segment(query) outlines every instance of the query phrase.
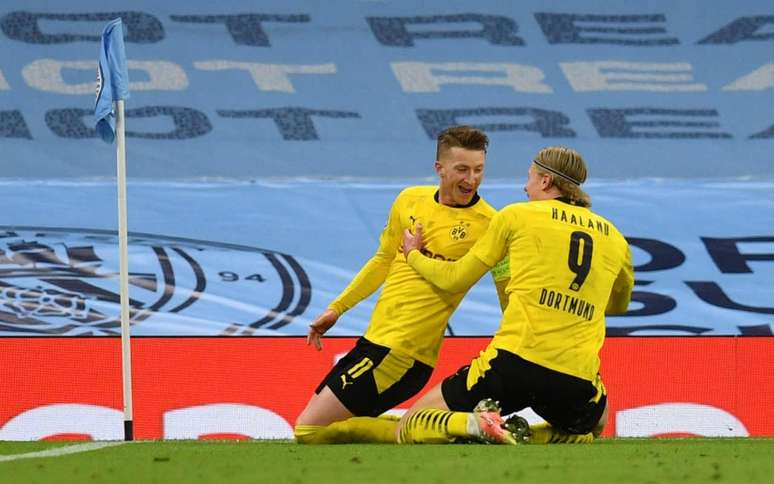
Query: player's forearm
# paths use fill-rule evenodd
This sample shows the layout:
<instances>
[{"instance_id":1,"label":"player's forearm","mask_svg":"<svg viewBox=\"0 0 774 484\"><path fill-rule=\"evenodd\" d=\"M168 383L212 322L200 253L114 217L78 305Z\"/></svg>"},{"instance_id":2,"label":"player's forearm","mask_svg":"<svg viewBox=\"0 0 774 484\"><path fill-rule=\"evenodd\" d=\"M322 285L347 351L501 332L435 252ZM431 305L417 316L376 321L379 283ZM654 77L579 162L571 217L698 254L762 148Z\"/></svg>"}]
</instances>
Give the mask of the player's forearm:
<instances>
[{"instance_id":1,"label":"player's forearm","mask_svg":"<svg viewBox=\"0 0 774 484\"><path fill-rule=\"evenodd\" d=\"M611 315L618 315L626 313L631 299L633 284L633 275L626 274L624 277L618 279L612 290L605 313Z\"/></svg>"},{"instance_id":2,"label":"player's forearm","mask_svg":"<svg viewBox=\"0 0 774 484\"><path fill-rule=\"evenodd\" d=\"M606 315L620 315L626 313L627 311L631 296L631 291L625 292L618 292L614 291L611 295L605 312Z\"/></svg>"},{"instance_id":3,"label":"player's forearm","mask_svg":"<svg viewBox=\"0 0 774 484\"><path fill-rule=\"evenodd\" d=\"M425 279L441 289L450 292L461 292L466 291L474 284L489 270L488 266L474 256L468 254L456 262L441 261L423 256L418 250L413 250L408 254L407 262Z\"/></svg>"},{"instance_id":4,"label":"player's forearm","mask_svg":"<svg viewBox=\"0 0 774 484\"><path fill-rule=\"evenodd\" d=\"M627 311L631 298L634 282L634 272L631 260L631 256L627 253L627 258L613 286L608 304L605 313L610 315L623 314Z\"/></svg>"},{"instance_id":5,"label":"player's forearm","mask_svg":"<svg viewBox=\"0 0 774 484\"><path fill-rule=\"evenodd\" d=\"M344 290L328 307L334 310L340 315L351 308L364 299L368 297L382 285L388 274L392 260L385 254L377 254L368 261Z\"/></svg>"}]
</instances>

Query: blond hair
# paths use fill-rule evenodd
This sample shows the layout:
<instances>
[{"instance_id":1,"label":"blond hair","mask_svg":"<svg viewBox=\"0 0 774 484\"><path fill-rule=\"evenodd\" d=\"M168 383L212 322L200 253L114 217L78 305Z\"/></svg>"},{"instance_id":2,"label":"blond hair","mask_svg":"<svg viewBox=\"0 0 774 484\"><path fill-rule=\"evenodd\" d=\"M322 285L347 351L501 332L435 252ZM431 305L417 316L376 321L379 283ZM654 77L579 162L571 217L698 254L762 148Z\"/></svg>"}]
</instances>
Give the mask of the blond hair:
<instances>
[{"instance_id":1,"label":"blond hair","mask_svg":"<svg viewBox=\"0 0 774 484\"><path fill-rule=\"evenodd\" d=\"M558 188L563 197L567 198L575 205L586 207L591 207L591 202L589 195L582 190L580 185L586 181L587 175L587 169L586 164L581 155L573 149L561 146L551 146L541 149L534 159L534 166L538 173L552 176L554 186Z\"/></svg>"}]
</instances>

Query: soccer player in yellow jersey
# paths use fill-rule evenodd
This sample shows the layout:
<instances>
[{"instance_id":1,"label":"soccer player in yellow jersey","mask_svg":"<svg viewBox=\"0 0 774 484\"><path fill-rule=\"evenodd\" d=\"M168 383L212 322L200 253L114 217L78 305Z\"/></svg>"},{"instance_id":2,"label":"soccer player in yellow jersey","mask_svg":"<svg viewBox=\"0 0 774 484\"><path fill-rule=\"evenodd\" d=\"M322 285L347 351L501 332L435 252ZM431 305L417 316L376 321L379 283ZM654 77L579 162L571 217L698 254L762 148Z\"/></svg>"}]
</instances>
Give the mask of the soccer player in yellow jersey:
<instances>
[{"instance_id":1,"label":"soccer player in yellow jersey","mask_svg":"<svg viewBox=\"0 0 774 484\"><path fill-rule=\"evenodd\" d=\"M422 227L417 227L414 235L405 230L403 246L409 265L442 290L451 292L464 291L507 254L510 261L510 280L507 286L508 302L499 328L488 346L478 357L423 396L401 420L400 438L402 442L445 442L467 437L499 443L513 443L519 440L537 442L589 442L601 433L606 421L606 391L598 372L600 365L599 353L605 337L605 314L620 314L627 310L634 281L630 251L626 240L611 222L590 210L590 198L580 187L587 177L586 163L576 151L562 147L549 147L540 151L530 165L525 190L530 201L506 206L493 217L488 229L464 257L453 263L427 258L420 251L424 237ZM498 401L504 415L530 407L548 423L526 430L526 422L521 419L525 435L514 436L503 431L500 410L492 400Z\"/></svg>"},{"instance_id":2,"label":"soccer player in yellow jersey","mask_svg":"<svg viewBox=\"0 0 774 484\"><path fill-rule=\"evenodd\" d=\"M404 189L394 201L376 253L363 267L348 286L310 326L307 342L320 350L322 336L344 312L382 287L367 330L350 352L339 361L321 383L297 420L294 432L299 443L396 442L397 418L374 418L418 393L428 381L437 358L449 317L462 299L466 290L442 291L425 280L407 264L401 249L402 231L421 223L425 228L424 254L439 261L460 259L485 231L495 210L478 195L477 190L483 178L488 137L478 129L463 126L446 129L438 136L435 168L440 180L439 186L417 186ZM493 271L502 305L505 300L504 291L507 280L507 261Z\"/></svg>"}]
</instances>

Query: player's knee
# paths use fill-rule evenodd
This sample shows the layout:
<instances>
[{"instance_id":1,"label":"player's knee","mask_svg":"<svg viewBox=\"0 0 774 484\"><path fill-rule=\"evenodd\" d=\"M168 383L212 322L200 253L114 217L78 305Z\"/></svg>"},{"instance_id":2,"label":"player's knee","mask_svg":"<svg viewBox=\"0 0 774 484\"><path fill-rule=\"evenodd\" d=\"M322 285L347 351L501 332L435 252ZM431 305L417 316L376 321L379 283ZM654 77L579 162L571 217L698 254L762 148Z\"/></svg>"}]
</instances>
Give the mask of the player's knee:
<instances>
[{"instance_id":1,"label":"player's knee","mask_svg":"<svg viewBox=\"0 0 774 484\"><path fill-rule=\"evenodd\" d=\"M295 422L295 427L320 426L330 423L330 412L328 412L323 401L322 403L317 395L308 402L306 406L298 416Z\"/></svg>"},{"instance_id":2,"label":"player's knee","mask_svg":"<svg viewBox=\"0 0 774 484\"><path fill-rule=\"evenodd\" d=\"M309 405L298 416L295 423L295 427L312 425L315 423L310 419Z\"/></svg>"}]
</instances>

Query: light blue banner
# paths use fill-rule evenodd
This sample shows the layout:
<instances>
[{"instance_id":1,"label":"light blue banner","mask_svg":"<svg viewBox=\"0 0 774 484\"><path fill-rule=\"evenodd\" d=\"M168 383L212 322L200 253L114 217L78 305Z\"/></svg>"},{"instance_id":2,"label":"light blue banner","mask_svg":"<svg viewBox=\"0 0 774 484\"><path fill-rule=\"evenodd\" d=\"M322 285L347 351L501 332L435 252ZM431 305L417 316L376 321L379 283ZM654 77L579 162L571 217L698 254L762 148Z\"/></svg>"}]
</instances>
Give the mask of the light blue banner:
<instances>
[{"instance_id":1,"label":"light blue banner","mask_svg":"<svg viewBox=\"0 0 774 484\"><path fill-rule=\"evenodd\" d=\"M404 186L429 180L407 180L401 183L369 184L313 181L208 183L129 183L129 244L134 335L305 335L309 323L346 285L374 251L391 202ZM588 187L596 211L609 217L631 241L637 282L629 316L608 318L608 335L731 335L746 334L771 335L774 324L774 183L731 183L643 180L624 182L591 182ZM112 183L50 182L0 182L0 199L7 222L0 229L0 336L27 335L110 335L119 332L115 187ZM450 321L450 335L489 335L498 327L500 311L493 286L486 277L472 289ZM344 315L331 331L332 335L362 335L374 304L374 296ZM525 198L520 183L487 181L480 192L497 208Z\"/></svg>"},{"instance_id":2,"label":"light blue banner","mask_svg":"<svg viewBox=\"0 0 774 484\"><path fill-rule=\"evenodd\" d=\"M424 2L348 0L326 2L286 1L164 2L139 0L132 3L76 0L65 3L11 0L0 6L0 170L5 177L65 178L113 175L112 153L99 144L89 118L93 102L99 35L106 22L118 16L123 18L133 98L126 105L128 176L142 178L243 177L321 177L398 178L426 176L434 149L433 136L451 123L480 125L492 135L490 176L511 177L514 168L546 144L570 144L586 156L597 178L666 177L773 177L774 164L771 159L774 118L767 106L774 105L774 64L772 58L774 11L770 1L717 2L656 0L643 3L596 1L501 1Z\"/></svg>"}]
</instances>

